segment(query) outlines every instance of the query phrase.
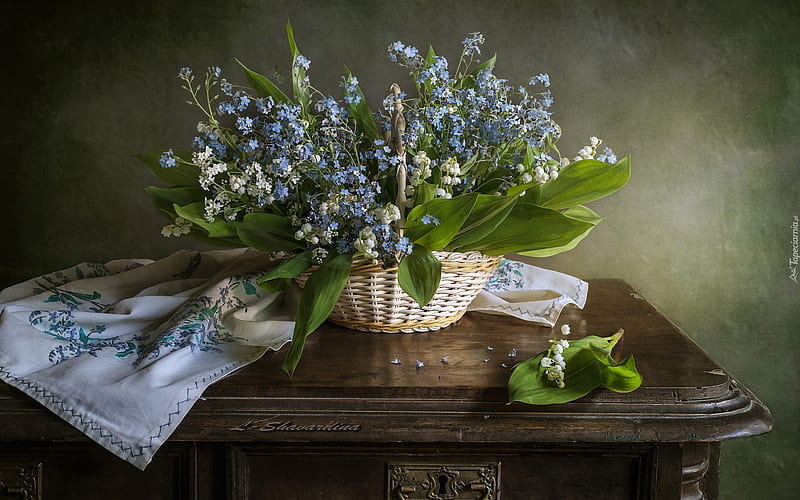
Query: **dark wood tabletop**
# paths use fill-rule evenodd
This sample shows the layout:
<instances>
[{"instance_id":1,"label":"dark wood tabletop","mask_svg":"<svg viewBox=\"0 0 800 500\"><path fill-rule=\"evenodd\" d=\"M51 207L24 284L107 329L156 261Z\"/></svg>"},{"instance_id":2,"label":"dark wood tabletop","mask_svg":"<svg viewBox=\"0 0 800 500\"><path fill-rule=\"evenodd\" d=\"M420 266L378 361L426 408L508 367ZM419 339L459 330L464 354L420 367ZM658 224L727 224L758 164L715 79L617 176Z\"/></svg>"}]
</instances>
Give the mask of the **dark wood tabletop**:
<instances>
[{"instance_id":1,"label":"dark wood tabletop","mask_svg":"<svg viewBox=\"0 0 800 500\"><path fill-rule=\"evenodd\" d=\"M334 423L359 427L357 432L336 432L336 439L357 440L479 442L489 439L495 442L543 442L605 441L610 442L713 441L768 432L773 421L765 406L623 280L591 280L585 309L567 305L553 330L506 316L468 313L457 325L434 332L406 334L376 334L353 331L327 323L308 338L302 361L291 379L280 368L285 350L271 353L211 386L176 431L172 440L253 440L332 439L329 432L308 433L264 432L263 422L291 422L295 426ZM617 360L632 353L643 379L642 387L626 395L600 388L572 403L543 406L506 403L509 367L546 349L550 338L563 324L570 324L572 339L589 335L608 336L622 328L626 332L613 352ZM3 439L86 439L18 390L0 383L0 418L4 423ZM517 357L507 355L514 349Z\"/></svg>"},{"instance_id":2,"label":"dark wood tabletop","mask_svg":"<svg viewBox=\"0 0 800 500\"><path fill-rule=\"evenodd\" d=\"M0 475L31 491L46 491L44 498L89 498L100 490L95 474L108 478L116 498L441 498L422 495L432 487L421 478L463 477L487 490L465 498L488 498L491 490L507 499L548 498L717 498L721 441L768 432L773 418L763 404L625 282L618 280L591 280L585 309L567 306L552 330L509 317L469 313L456 325L435 332L406 334L370 334L326 324L309 337L301 363L291 379L280 368L284 352L272 352L209 387L143 473L114 457L26 395L6 384L0 384ZM552 334L569 323L573 340L587 335L609 336L622 328L626 333L613 351L618 360L632 353L644 381L639 389L625 395L600 388L575 402L543 406L506 403L509 367L546 349ZM404 488L424 496L402 496ZM70 483L69 497L59 485Z\"/></svg>"}]
</instances>

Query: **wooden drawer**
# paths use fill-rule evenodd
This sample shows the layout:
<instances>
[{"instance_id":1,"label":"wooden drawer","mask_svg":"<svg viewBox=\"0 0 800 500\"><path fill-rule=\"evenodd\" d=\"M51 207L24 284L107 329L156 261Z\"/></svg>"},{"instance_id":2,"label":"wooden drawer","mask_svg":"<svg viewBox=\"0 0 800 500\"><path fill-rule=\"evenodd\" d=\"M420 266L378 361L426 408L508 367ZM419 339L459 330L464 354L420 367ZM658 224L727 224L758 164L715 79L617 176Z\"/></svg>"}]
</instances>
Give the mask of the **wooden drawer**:
<instances>
[{"instance_id":1,"label":"wooden drawer","mask_svg":"<svg viewBox=\"0 0 800 500\"><path fill-rule=\"evenodd\" d=\"M193 492L195 480L194 469L195 459L194 446L190 443L169 443L163 447L145 471L140 471L92 443L57 443L18 445L4 443L0 450L0 500L35 500L140 499L157 500L196 498Z\"/></svg>"},{"instance_id":2,"label":"wooden drawer","mask_svg":"<svg viewBox=\"0 0 800 500\"><path fill-rule=\"evenodd\" d=\"M419 499L480 499L485 498L509 500L582 498L616 500L652 497L655 447L602 449L589 447L528 449L490 448L455 448L451 445L409 446L398 445L355 447L340 449L321 447L281 447L247 444L232 444L229 449L232 483L231 499L283 499L294 498L335 500L370 499L414 500Z\"/></svg>"}]
</instances>

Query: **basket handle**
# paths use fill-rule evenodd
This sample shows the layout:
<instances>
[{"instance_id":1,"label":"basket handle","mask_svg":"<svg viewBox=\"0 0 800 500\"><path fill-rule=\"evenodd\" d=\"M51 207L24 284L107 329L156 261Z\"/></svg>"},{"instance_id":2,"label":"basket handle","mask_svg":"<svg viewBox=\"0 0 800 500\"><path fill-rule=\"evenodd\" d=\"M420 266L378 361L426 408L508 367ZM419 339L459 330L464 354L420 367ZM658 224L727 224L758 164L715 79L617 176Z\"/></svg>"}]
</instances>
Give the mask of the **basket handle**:
<instances>
[{"instance_id":1,"label":"basket handle","mask_svg":"<svg viewBox=\"0 0 800 500\"><path fill-rule=\"evenodd\" d=\"M393 98L393 105L390 120L391 129L384 132L385 143L395 152L398 157L399 161L397 165L397 192L396 205L400 212L400 218L396 223L398 234L402 237L406 221L405 214L405 209L408 203L406 195L407 177L406 153L403 141L403 134L405 133L406 123L403 113L403 104L400 96L401 92L399 85L394 82L390 87L389 91Z\"/></svg>"}]
</instances>

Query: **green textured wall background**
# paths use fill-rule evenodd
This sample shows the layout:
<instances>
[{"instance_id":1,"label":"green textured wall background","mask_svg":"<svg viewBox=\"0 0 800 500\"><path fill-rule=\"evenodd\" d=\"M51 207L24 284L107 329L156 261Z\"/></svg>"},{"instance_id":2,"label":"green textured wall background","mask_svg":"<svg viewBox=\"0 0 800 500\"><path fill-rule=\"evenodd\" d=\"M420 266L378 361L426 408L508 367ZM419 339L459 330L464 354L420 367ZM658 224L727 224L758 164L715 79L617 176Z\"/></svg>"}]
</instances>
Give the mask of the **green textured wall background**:
<instances>
[{"instance_id":1,"label":"green textured wall background","mask_svg":"<svg viewBox=\"0 0 800 500\"><path fill-rule=\"evenodd\" d=\"M33 3L5 12L0 24L7 49L3 66L0 205L6 235L0 262L0 287L82 261L104 261L121 257L162 257L179 248L203 248L189 240L163 239L158 233L163 222L151 207L143 187L155 182L131 155L162 148L188 148L197 116L184 100L175 75L179 67L219 65L235 80L242 81L232 62L235 56L266 73L276 64L289 66L283 24L291 17L301 50L312 60L311 77L317 87L335 93L344 63L358 76L374 104L389 82L406 78L385 56L385 46L398 39L423 48L430 41L440 53L455 57L464 33L481 30L487 38L485 53L499 53L496 73L518 84L543 71L552 78L556 118L564 130L560 149L572 154L596 134L619 154L631 154L634 171L627 188L591 206L608 219L575 251L536 263L586 278L617 277L628 281L769 405L777 426L769 435L727 442L723 447L721 498L794 498L798 489L798 337L800 287L789 278L792 218L800 214L800 38L800 8L796 2L760 1L659 2L589 1L406 1L402 2L310 1L143 1Z\"/></svg>"}]
</instances>

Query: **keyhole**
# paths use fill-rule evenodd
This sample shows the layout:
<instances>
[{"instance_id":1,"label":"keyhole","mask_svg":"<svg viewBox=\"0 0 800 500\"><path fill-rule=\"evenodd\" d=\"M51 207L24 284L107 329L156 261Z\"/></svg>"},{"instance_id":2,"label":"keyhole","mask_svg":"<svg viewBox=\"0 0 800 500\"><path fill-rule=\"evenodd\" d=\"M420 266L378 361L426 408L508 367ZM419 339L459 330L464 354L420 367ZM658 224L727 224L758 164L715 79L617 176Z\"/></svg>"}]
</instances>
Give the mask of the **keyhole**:
<instances>
[{"instance_id":1,"label":"keyhole","mask_svg":"<svg viewBox=\"0 0 800 500\"><path fill-rule=\"evenodd\" d=\"M439 476L438 481L439 485L439 489L438 493L441 494L447 494L447 490L446 488L449 480L448 476L447 476L443 474Z\"/></svg>"}]
</instances>

